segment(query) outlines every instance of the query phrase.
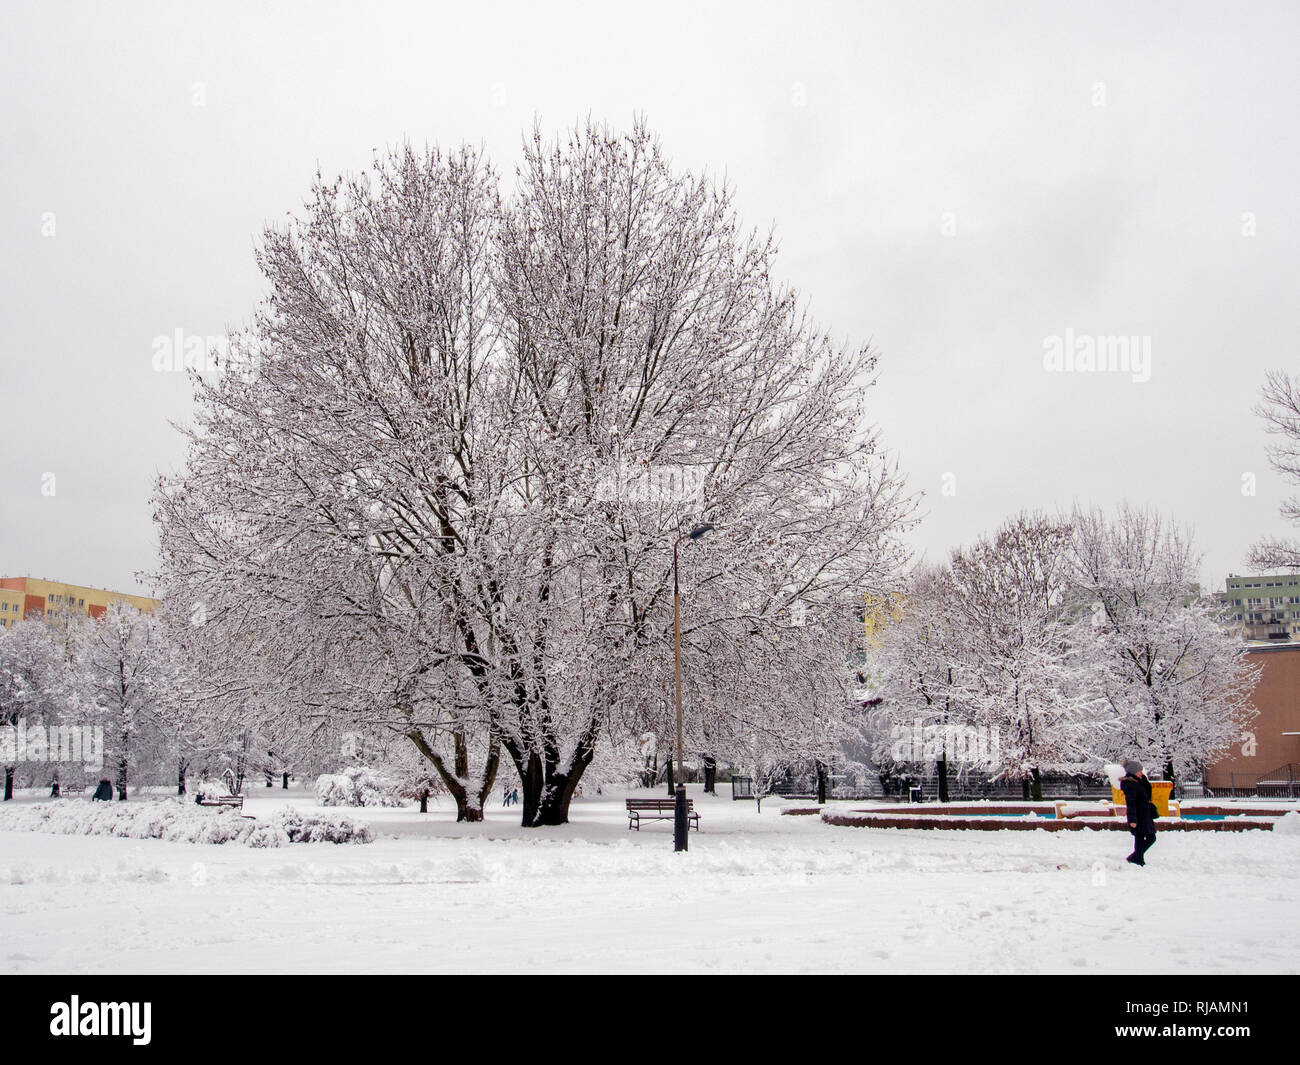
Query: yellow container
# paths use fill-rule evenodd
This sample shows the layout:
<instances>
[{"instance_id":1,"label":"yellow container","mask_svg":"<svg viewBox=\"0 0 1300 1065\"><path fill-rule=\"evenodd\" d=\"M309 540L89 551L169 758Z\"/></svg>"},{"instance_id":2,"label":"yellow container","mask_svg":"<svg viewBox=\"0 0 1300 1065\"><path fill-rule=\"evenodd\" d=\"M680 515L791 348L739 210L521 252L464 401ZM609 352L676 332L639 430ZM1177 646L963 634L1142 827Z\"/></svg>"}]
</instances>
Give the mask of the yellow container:
<instances>
[{"instance_id":1,"label":"yellow container","mask_svg":"<svg viewBox=\"0 0 1300 1065\"><path fill-rule=\"evenodd\" d=\"M1173 788L1173 783L1169 781L1151 781L1152 793L1151 801L1156 807L1158 817L1171 817L1170 800ZM1122 791L1112 786L1112 799L1115 807L1125 807L1125 799Z\"/></svg>"}]
</instances>

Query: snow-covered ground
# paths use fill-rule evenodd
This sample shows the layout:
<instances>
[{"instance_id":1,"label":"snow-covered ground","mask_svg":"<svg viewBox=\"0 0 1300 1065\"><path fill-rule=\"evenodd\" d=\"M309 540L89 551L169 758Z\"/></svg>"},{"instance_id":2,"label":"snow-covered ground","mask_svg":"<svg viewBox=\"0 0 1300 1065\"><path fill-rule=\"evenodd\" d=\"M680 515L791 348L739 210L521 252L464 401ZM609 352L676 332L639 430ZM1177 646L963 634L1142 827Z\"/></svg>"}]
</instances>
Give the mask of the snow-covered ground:
<instances>
[{"instance_id":1,"label":"snow-covered ground","mask_svg":"<svg viewBox=\"0 0 1300 1065\"><path fill-rule=\"evenodd\" d=\"M299 844L275 850L104 837L0 831L0 959L10 972L206 972L211 973L546 972L1300 972L1300 836L1277 833L1168 833L1159 839L1144 870L1126 865L1128 837L1114 833L1026 833L871 830L828 826L815 817L782 816L778 799L754 805L692 791L705 830L691 833L689 854L675 856L668 822L629 832L621 800L631 792L575 800L568 827L524 831L517 810L494 803L482 825L456 825L450 807L348 810L374 827L378 840L368 845ZM263 818L288 803L314 810L310 792L251 789L245 811Z\"/></svg>"}]
</instances>

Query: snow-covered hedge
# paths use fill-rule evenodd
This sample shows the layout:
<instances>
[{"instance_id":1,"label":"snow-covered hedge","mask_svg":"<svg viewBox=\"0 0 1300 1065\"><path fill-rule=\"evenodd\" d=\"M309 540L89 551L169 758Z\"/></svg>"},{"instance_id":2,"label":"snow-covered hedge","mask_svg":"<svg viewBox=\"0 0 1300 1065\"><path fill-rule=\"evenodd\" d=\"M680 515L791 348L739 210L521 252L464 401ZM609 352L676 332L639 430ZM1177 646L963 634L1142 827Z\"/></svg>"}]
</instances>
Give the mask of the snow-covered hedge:
<instances>
[{"instance_id":1,"label":"snow-covered hedge","mask_svg":"<svg viewBox=\"0 0 1300 1065\"><path fill-rule=\"evenodd\" d=\"M392 781L377 774L370 768L363 766L352 766L337 774L324 774L316 780L316 791L319 806L381 807L397 807L405 805L405 801L399 794L398 786Z\"/></svg>"},{"instance_id":2,"label":"snow-covered hedge","mask_svg":"<svg viewBox=\"0 0 1300 1065\"><path fill-rule=\"evenodd\" d=\"M169 800L101 803L85 801L51 801L0 809L0 830L160 839L177 842L220 844L238 842L255 848L277 847L297 842L369 843L374 837L370 827L345 816L326 814L303 814L290 807L264 820L245 817L235 810L206 808L179 798Z\"/></svg>"}]
</instances>

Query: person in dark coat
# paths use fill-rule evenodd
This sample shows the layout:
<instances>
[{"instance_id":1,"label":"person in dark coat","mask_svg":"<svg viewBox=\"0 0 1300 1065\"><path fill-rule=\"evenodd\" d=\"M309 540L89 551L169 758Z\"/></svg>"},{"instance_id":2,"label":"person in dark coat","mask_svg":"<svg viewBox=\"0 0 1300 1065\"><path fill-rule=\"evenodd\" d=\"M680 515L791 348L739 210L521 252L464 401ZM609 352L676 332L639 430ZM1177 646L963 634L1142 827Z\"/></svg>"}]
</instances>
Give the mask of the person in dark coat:
<instances>
[{"instance_id":1,"label":"person in dark coat","mask_svg":"<svg viewBox=\"0 0 1300 1065\"><path fill-rule=\"evenodd\" d=\"M113 796L113 790L110 781L106 778L100 780L97 788L92 797L93 800L104 801L111 801Z\"/></svg>"},{"instance_id":2,"label":"person in dark coat","mask_svg":"<svg viewBox=\"0 0 1300 1065\"><path fill-rule=\"evenodd\" d=\"M1156 837L1154 818L1155 810L1151 801L1152 787L1143 770L1141 763L1135 759L1129 759L1122 763L1126 775L1120 780L1120 787L1125 797L1126 817L1129 829L1134 837L1134 851L1125 861L1140 866L1145 866L1144 854L1154 844Z\"/></svg>"}]
</instances>

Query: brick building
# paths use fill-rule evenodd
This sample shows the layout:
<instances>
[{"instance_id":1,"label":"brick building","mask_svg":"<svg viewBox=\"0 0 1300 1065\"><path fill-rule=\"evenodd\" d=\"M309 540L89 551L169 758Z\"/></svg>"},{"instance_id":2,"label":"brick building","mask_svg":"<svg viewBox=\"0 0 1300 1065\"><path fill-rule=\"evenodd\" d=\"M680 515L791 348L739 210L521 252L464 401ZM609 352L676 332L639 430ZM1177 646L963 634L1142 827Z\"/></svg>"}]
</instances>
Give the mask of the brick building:
<instances>
[{"instance_id":1,"label":"brick building","mask_svg":"<svg viewBox=\"0 0 1300 1065\"><path fill-rule=\"evenodd\" d=\"M1296 781L1296 794L1300 795L1300 642L1280 641L1273 644L1251 644L1246 652L1263 667L1252 701L1259 712L1251 727L1251 735L1236 745L1230 755L1208 769L1206 782L1211 789L1254 788L1262 781Z\"/></svg>"}]
</instances>

